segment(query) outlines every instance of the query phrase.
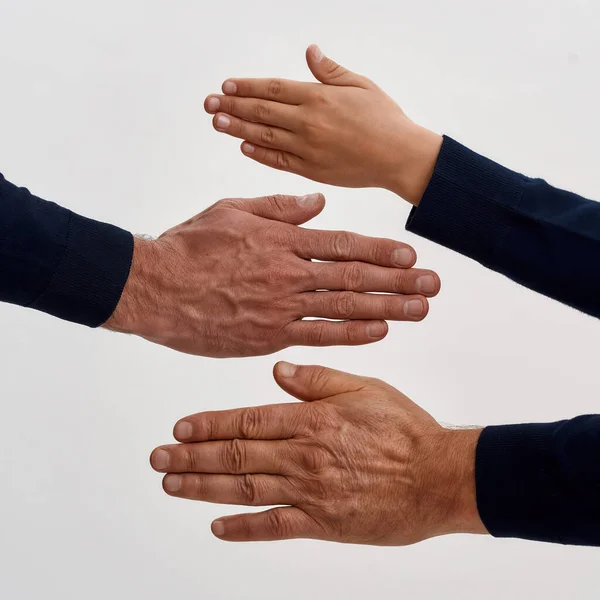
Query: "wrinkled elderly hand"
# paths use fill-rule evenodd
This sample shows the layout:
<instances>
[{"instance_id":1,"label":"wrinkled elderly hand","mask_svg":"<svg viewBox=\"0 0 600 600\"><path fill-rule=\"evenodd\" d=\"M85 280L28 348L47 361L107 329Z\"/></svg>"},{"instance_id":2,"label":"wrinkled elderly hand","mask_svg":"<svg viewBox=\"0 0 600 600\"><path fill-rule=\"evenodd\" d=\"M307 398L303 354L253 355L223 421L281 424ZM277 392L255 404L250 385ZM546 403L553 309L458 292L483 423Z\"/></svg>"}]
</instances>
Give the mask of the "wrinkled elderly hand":
<instances>
[{"instance_id":1,"label":"wrinkled elderly hand","mask_svg":"<svg viewBox=\"0 0 600 600\"><path fill-rule=\"evenodd\" d=\"M407 545L435 536L457 532L486 533L475 506L475 450L480 430L447 430L399 391L380 381L313 366L296 366L280 362L275 369L276 380L285 391L306 402L197 414L178 421L173 434L182 444L158 447L151 455L151 464L156 470L167 473L163 481L164 490L172 496L218 503L257 506L284 505L266 512L221 518L212 525L214 535L229 541L261 541L302 538L377 545Z\"/></svg>"},{"instance_id":2,"label":"wrinkled elderly hand","mask_svg":"<svg viewBox=\"0 0 600 600\"><path fill-rule=\"evenodd\" d=\"M408 118L398 105L371 80L347 70L323 55L317 46L310 46L306 54L308 65L313 74L321 83L309 83L278 79L229 79L222 84L223 95L211 95L205 99L205 110L214 115L213 124L216 130L244 140L242 151L245 155L265 165L297 174L316 181L346 187L379 187L391 190L413 204L418 204L431 178L442 141L440 136L417 125Z\"/></svg>"},{"instance_id":3,"label":"wrinkled elderly hand","mask_svg":"<svg viewBox=\"0 0 600 600\"><path fill-rule=\"evenodd\" d=\"M292 345L315 346L365 344L383 339L388 331L385 320L420 321L428 312L427 296L434 296L440 289L439 277L431 271L413 269L417 254L409 246L392 240L369 238L346 232L309 230L296 226L316 216L324 207L324 196L315 194L299 198L288 196L223 200L186 222L166 232L156 241L136 239L131 273L118 306L106 327L118 331L135 334L157 343L188 353L216 357L235 357L270 354ZM319 317L325 320L302 321L306 317Z\"/></svg>"}]
</instances>

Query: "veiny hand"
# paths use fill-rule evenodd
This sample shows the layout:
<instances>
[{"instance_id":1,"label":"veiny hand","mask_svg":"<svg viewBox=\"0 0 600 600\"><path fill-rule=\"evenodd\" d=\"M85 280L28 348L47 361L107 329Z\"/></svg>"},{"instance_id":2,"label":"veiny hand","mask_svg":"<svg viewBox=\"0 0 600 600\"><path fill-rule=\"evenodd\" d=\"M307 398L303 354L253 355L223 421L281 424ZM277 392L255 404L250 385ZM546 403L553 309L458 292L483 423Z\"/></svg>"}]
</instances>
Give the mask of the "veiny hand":
<instances>
[{"instance_id":1,"label":"veiny hand","mask_svg":"<svg viewBox=\"0 0 600 600\"><path fill-rule=\"evenodd\" d=\"M346 187L379 187L389 189L414 204L418 204L432 175L442 141L441 137L413 123L393 100L369 79L351 72L324 56L317 46L310 46L306 54L309 68L321 84L275 79L229 79L222 85L223 95L210 95L205 101L205 110L214 115L213 124L216 130L244 140L242 150L245 155L268 166L298 174L316 181Z\"/></svg>"},{"instance_id":2,"label":"veiny hand","mask_svg":"<svg viewBox=\"0 0 600 600\"><path fill-rule=\"evenodd\" d=\"M136 239L131 273L116 311L105 326L114 330L138 335L152 341L187 353L217 357L235 357L270 354L292 345L318 346L367 344L383 339L388 331L385 320L420 321L428 312L427 296L435 296L440 288L439 277L432 271L412 269L417 256L411 247L391 240L370 238L346 232L309 230L296 226L315 217L324 207L324 196L315 194L299 198L288 196L223 200L186 222L166 232L156 241ZM306 316L339 321L318 320L302 321Z\"/></svg>"},{"instance_id":3,"label":"veiny hand","mask_svg":"<svg viewBox=\"0 0 600 600\"><path fill-rule=\"evenodd\" d=\"M226 541L261 541L302 538L377 545L406 545L446 533L487 533L477 513L474 482L475 450L480 430L447 430L399 391L380 381L318 367L279 363L274 370L277 383L287 392L305 402L196 414L176 423L174 437L183 443L155 448L150 461L155 470L165 473L163 488L171 496L225 504L259 506L282 506L265 512L221 518L212 524L213 534Z\"/></svg>"}]
</instances>

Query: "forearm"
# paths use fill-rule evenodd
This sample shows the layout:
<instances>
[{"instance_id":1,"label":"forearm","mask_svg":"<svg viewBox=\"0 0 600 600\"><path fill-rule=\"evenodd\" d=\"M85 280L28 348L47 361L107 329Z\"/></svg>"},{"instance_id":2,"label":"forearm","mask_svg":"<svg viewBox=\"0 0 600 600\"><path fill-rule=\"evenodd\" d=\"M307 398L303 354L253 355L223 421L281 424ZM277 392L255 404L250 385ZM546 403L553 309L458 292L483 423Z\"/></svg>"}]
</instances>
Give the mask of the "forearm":
<instances>
[{"instance_id":1,"label":"forearm","mask_svg":"<svg viewBox=\"0 0 600 600\"><path fill-rule=\"evenodd\" d=\"M99 326L110 317L117 304L129 272L133 247L132 235L116 227L83 217L57 205L34 196L26 189L16 187L0 176L0 301L7 302L39 310L60 318L94 327Z\"/></svg>"},{"instance_id":2,"label":"forearm","mask_svg":"<svg viewBox=\"0 0 600 600\"><path fill-rule=\"evenodd\" d=\"M467 149L449 138L445 138L431 178L417 207L412 211L407 224L407 229L472 258L486 266L534 290L594 316L600 316L600 279L593 276L600 261L600 204L568 192L556 189L539 179L532 179L508 169Z\"/></svg>"}]
</instances>

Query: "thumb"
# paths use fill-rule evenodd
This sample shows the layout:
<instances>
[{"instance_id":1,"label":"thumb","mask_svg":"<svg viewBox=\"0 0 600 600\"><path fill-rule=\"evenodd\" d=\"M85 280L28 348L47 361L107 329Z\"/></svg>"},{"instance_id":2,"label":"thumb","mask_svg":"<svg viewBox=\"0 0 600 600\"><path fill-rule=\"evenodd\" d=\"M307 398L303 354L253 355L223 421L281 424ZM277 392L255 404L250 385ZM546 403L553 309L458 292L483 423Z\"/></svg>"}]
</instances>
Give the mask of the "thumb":
<instances>
[{"instance_id":1,"label":"thumb","mask_svg":"<svg viewBox=\"0 0 600 600\"><path fill-rule=\"evenodd\" d=\"M306 58L309 68L316 79L325 84L344 86L349 86L366 87L367 79L360 75L348 70L329 58L325 56L317 45L310 45L306 52Z\"/></svg>"},{"instance_id":2,"label":"thumb","mask_svg":"<svg viewBox=\"0 0 600 600\"><path fill-rule=\"evenodd\" d=\"M300 366L285 362L280 362L275 365L274 372L275 380L284 391L303 401L311 401L320 400L346 393L355 392L365 388L368 382L366 378L327 368L319 366Z\"/></svg>"},{"instance_id":3,"label":"thumb","mask_svg":"<svg viewBox=\"0 0 600 600\"><path fill-rule=\"evenodd\" d=\"M233 199L224 201L227 206L264 218L297 225L305 223L319 214L325 206L325 197L319 193L302 196L274 195L250 199Z\"/></svg>"}]
</instances>

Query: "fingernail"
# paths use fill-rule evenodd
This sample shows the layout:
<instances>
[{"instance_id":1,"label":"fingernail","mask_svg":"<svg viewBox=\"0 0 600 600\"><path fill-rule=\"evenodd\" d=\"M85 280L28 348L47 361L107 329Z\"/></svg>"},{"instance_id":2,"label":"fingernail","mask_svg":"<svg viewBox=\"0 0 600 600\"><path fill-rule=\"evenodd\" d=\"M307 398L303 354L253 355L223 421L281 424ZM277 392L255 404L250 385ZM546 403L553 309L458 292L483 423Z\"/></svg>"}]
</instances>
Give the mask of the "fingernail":
<instances>
[{"instance_id":1,"label":"fingernail","mask_svg":"<svg viewBox=\"0 0 600 600\"><path fill-rule=\"evenodd\" d=\"M385 334L386 328L384 324L380 322L374 323L368 326L366 331L368 336L372 338L380 338Z\"/></svg>"},{"instance_id":2,"label":"fingernail","mask_svg":"<svg viewBox=\"0 0 600 600\"><path fill-rule=\"evenodd\" d=\"M212 523L212 531L215 536L220 537L224 535L225 533L225 526L223 522L221 521L216 521Z\"/></svg>"},{"instance_id":3,"label":"fingernail","mask_svg":"<svg viewBox=\"0 0 600 600\"><path fill-rule=\"evenodd\" d=\"M181 486L182 478L180 475L169 474L165 477L164 482L164 487L166 491L171 492L175 492L179 490Z\"/></svg>"},{"instance_id":4,"label":"fingernail","mask_svg":"<svg viewBox=\"0 0 600 600\"><path fill-rule=\"evenodd\" d=\"M418 292L428 294L436 292L436 281L432 275L426 275L418 278L416 282L416 287Z\"/></svg>"},{"instance_id":5,"label":"fingernail","mask_svg":"<svg viewBox=\"0 0 600 600\"><path fill-rule=\"evenodd\" d=\"M228 117L223 115L219 115L216 120L216 124L217 128L222 129L227 129L230 125L232 120Z\"/></svg>"},{"instance_id":6,"label":"fingernail","mask_svg":"<svg viewBox=\"0 0 600 600\"><path fill-rule=\"evenodd\" d=\"M309 207L316 206L320 199L320 194L309 194L297 198L297 203L302 207Z\"/></svg>"},{"instance_id":7,"label":"fingernail","mask_svg":"<svg viewBox=\"0 0 600 600\"><path fill-rule=\"evenodd\" d=\"M315 45L313 49L313 54L314 58L317 62L321 62L323 60L324 56L324 55L319 46Z\"/></svg>"},{"instance_id":8,"label":"fingernail","mask_svg":"<svg viewBox=\"0 0 600 600\"><path fill-rule=\"evenodd\" d=\"M152 465L155 469L160 470L164 470L168 468L170 461L170 456L168 452L164 450L160 449L154 452L151 459Z\"/></svg>"},{"instance_id":9,"label":"fingernail","mask_svg":"<svg viewBox=\"0 0 600 600\"><path fill-rule=\"evenodd\" d=\"M175 438L181 440L188 439L192 436L193 428L192 424L186 421L182 421L177 423L174 430L174 434Z\"/></svg>"},{"instance_id":10,"label":"fingernail","mask_svg":"<svg viewBox=\"0 0 600 600\"><path fill-rule=\"evenodd\" d=\"M244 143L242 146L242 151L247 154L251 154L255 152L255 146L249 143Z\"/></svg>"},{"instance_id":11,"label":"fingernail","mask_svg":"<svg viewBox=\"0 0 600 600\"><path fill-rule=\"evenodd\" d=\"M416 299L414 299L409 301L404 304L404 311L407 316L417 317L422 315L424 310L423 301Z\"/></svg>"},{"instance_id":12,"label":"fingernail","mask_svg":"<svg viewBox=\"0 0 600 600\"><path fill-rule=\"evenodd\" d=\"M412 265L414 260L414 256L413 251L407 248L401 248L393 251L392 255L392 259L393 263L399 266L404 267L408 267Z\"/></svg>"},{"instance_id":13,"label":"fingernail","mask_svg":"<svg viewBox=\"0 0 600 600\"><path fill-rule=\"evenodd\" d=\"M217 112L220 106L220 101L218 98L214 97L210 97L207 102L207 109L211 112Z\"/></svg>"},{"instance_id":14,"label":"fingernail","mask_svg":"<svg viewBox=\"0 0 600 600\"><path fill-rule=\"evenodd\" d=\"M296 374L297 366L287 362L280 362L278 368L279 375L283 377L292 377Z\"/></svg>"},{"instance_id":15,"label":"fingernail","mask_svg":"<svg viewBox=\"0 0 600 600\"><path fill-rule=\"evenodd\" d=\"M234 82L230 81L225 81L222 87L223 92L227 94L235 94L237 91L237 86Z\"/></svg>"}]
</instances>

